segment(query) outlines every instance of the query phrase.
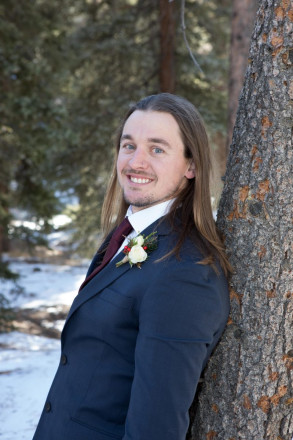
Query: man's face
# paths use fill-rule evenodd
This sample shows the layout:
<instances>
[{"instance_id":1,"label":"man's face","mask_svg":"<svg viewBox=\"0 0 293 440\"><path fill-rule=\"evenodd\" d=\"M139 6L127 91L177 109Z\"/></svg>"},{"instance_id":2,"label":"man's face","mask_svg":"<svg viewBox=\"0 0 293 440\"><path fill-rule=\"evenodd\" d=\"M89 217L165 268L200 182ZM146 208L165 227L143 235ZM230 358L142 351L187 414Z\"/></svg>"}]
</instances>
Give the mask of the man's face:
<instances>
[{"instance_id":1,"label":"man's face","mask_svg":"<svg viewBox=\"0 0 293 440\"><path fill-rule=\"evenodd\" d=\"M117 170L119 182L122 188L126 203L131 204L135 212L175 197L186 184L187 180L195 176L192 162L184 157L184 146L180 134L179 126L173 116L164 112L135 110L127 120L122 133L117 163Z\"/></svg>"}]
</instances>

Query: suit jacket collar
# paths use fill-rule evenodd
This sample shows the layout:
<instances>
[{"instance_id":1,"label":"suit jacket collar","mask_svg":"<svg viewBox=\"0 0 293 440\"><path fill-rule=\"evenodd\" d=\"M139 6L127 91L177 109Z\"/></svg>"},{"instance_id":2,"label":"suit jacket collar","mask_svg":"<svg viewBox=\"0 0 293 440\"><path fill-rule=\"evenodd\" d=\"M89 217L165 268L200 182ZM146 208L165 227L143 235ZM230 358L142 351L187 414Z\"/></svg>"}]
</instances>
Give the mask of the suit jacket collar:
<instances>
[{"instance_id":1,"label":"suit jacket collar","mask_svg":"<svg viewBox=\"0 0 293 440\"><path fill-rule=\"evenodd\" d=\"M122 259L124 255L121 251L112 261L108 264L95 276L90 280L75 298L72 305L66 320L65 326L73 314L81 305L92 297L98 294L109 285L114 281L125 274L130 268L130 264L125 264L116 269L115 264ZM157 232L158 237L161 236L168 235L170 232L170 226L165 220L159 219L148 227L143 231L143 235L146 236L155 231Z\"/></svg>"}]
</instances>

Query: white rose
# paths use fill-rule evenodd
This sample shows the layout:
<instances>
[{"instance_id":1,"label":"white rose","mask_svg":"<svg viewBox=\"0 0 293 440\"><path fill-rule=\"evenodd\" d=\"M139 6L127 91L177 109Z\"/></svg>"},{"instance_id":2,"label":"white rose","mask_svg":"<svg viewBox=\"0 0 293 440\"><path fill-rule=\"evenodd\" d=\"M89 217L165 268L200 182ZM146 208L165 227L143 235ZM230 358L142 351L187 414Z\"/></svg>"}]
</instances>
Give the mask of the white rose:
<instances>
[{"instance_id":1,"label":"white rose","mask_svg":"<svg viewBox=\"0 0 293 440\"><path fill-rule=\"evenodd\" d=\"M136 237L135 240L135 244L139 246L142 246L144 243L144 239L142 235L140 235Z\"/></svg>"},{"instance_id":2,"label":"white rose","mask_svg":"<svg viewBox=\"0 0 293 440\"><path fill-rule=\"evenodd\" d=\"M145 261L147 258L147 254L143 248L139 245L134 245L131 249L128 255L129 261L133 264L139 263Z\"/></svg>"}]
</instances>

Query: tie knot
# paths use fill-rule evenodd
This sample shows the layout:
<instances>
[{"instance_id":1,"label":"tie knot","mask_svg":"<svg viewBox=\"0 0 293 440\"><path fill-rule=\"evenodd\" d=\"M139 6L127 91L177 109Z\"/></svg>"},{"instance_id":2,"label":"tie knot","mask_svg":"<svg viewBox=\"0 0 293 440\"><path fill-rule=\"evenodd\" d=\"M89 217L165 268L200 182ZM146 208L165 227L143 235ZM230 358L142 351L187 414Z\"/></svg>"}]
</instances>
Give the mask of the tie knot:
<instances>
[{"instance_id":1,"label":"tie knot","mask_svg":"<svg viewBox=\"0 0 293 440\"><path fill-rule=\"evenodd\" d=\"M133 228L129 221L127 217L126 217L114 232L111 238L109 243L105 254L103 259L102 264L105 263L105 264L109 262L118 250L122 244L125 238L133 229Z\"/></svg>"}]
</instances>

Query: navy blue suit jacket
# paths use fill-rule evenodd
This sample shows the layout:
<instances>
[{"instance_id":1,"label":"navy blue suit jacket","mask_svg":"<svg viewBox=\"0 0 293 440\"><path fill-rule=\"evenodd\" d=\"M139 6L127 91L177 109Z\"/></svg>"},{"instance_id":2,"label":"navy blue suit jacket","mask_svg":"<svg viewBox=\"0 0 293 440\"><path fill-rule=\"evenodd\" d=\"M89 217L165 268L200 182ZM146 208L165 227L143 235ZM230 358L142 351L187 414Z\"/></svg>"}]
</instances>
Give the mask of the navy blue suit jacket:
<instances>
[{"instance_id":1,"label":"navy blue suit jacket","mask_svg":"<svg viewBox=\"0 0 293 440\"><path fill-rule=\"evenodd\" d=\"M155 223L144 231L145 236L155 229L158 236L158 247L139 268L128 263L116 268L114 263L124 258L122 252L89 282L76 297L69 312L61 337L61 359L33 440L184 440L189 424L188 410L193 400L201 371L224 329L228 317L229 305L227 282L221 271L218 275L210 266L195 264L202 259L201 253L188 240L183 244L180 261L173 256L161 262L155 262L168 252L178 238L165 223ZM88 274L95 268L100 257L95 257L90 267Z\"/></svg>"}]
</instances>

